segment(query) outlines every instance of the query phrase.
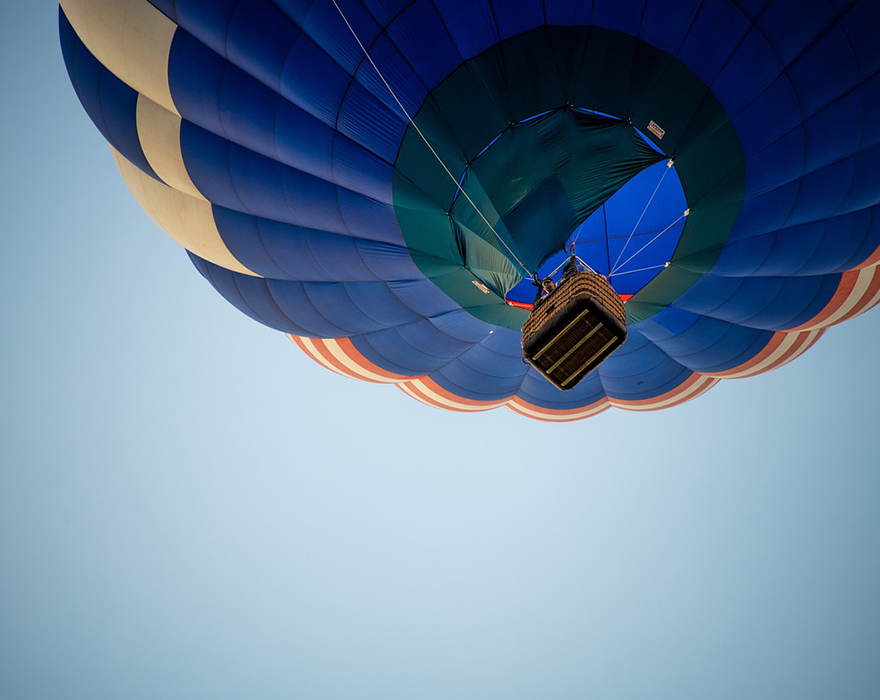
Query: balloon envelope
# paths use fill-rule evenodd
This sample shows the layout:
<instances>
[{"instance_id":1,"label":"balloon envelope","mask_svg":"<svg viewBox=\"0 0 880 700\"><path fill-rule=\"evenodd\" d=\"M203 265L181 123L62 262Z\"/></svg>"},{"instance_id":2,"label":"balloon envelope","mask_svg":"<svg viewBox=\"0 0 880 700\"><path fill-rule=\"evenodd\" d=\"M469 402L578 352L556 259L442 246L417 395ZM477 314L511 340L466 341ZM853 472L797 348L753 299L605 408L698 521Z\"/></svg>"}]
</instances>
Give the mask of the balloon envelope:
<instances>
[{"instance_id":1,"label":"balloon envelope","mask_svg":"<svg viewBox=\"0 0 880 700\"><path fill-rule=\"evenodd\" d=\"M148 214L187 250L196 268L226 299L249 316L284 333L317 362L347 377L394 385L430 406L469 412L505 406L528 417L556 421L583 419L613 406L637 411L665 408L696 397L724 378L746 377L779 367L808 350L828 326L860 314L880 301L880 48L876 39L877 2L812 0L592 0L278 0L62 0L59 21L64 58L77 96L110 145L126 183ZM527 277L552 272L573 242L584 261L606 275L627 301L628 338L625 345L573 390L561 393L521 361L520 332L532 288Z\"/></svg>"}]
</instances>

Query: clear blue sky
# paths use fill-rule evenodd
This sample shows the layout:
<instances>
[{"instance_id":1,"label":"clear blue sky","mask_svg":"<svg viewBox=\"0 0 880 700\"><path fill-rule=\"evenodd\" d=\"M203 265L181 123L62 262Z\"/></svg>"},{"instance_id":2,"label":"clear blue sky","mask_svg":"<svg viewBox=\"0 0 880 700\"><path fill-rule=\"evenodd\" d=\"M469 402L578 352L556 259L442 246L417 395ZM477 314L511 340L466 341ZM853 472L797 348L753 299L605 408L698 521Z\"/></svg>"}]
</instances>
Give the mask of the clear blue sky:
<instances>
[{"instance_id":1,"label":"clear blue sky","mask_svg":"<svg viewBox=\"0 0 880 700\"><path fill-rule=\"evenodd\" d=\"M229 306L195 272L183 251L152 224L123 185L106 145L77 102L60 59L54 1L4 3L0 11L2 159L2 333L0 337L0 697L11 700L296 698L330 700L573 700L583 698L673 700L875 700L880 694L880 462L877 458L880 310L832 330L796 363L755 379L724 382L696 402L649 415L612 410L588 421L556 426L525 420L506 410L466 416L429 409L392 388L343 380L309 361L283 336L252 322Z\"/></svg>"}]
</instances>

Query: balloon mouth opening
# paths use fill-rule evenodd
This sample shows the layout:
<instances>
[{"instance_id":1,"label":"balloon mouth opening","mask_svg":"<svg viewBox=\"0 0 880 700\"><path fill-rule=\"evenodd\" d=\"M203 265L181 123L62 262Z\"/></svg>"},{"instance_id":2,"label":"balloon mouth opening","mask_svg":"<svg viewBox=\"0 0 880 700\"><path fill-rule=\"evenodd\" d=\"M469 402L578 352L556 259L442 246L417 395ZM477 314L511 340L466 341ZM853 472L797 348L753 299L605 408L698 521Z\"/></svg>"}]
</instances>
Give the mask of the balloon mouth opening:
<instances>
[{"instance_id":1,"label":"balloon mouth opening","mask_svg":"<svg viewBox=\"0 0 880 700\"><path fill-rule=\"evenodd\" d=\"M680 297L712 267L739 213L744 185L743 155L731 121L705 84L677 58L633 37L595 27L547 27L504 40L464 63L432 88L405 132L393 164L393 203L396 220L413 260L421 273L470 315L495 325L519 331L527 315L509 305L523 289L533 299L531 281L516 289L526 279L554 268L573 241L579 256L597 271L607 274L620 294L638 293L628 311L634 321L646 319ZM664 171L668 173L642 222L638 219ZM571 75L560 75L560 66L572 67ZM633 56L633 61L608 61L619 56ZM686 225L679 217L694 207ZM666 169L667 158L677 157L674 167Z\"/></svg>"},{"instance_id":2,"label":"balloon mouth opening","mask_svg":"<svg viewBox=\"0 0 880 700\"><path fill-rule=\"evenodd\" d=\"M688 205L674 164L668 168L665 162L653 165L628 182L596 211L578 225L562 247L549 256L534 272L540 280L551 275L558 283L563 267L573 252L595 271L607 277L615 290L625 302L632 298L670 265L687 221L682 215ZM536 289L531 278L519 281L504 293L508 306L530 310Z\"/></svg>"},{"instance_id":3,"label":"balloon mouth opening","mask_svg":"<svg viewBox=\"0 0 880 700\"><path fill-rule=\"evenodd\" d=\"M507 238L506 242L497 241L496 245L515 268L518 276L509 278L501 288L472 270L479 288L488 288L503 297L510 307L529 309L534 295L533 273L539 280L549 276L558 278L565 263L573 252L592 269L607 277L623 299L628 300L668 266L686 222L680 216L687 206L682 184L674 165L647 135L622 118L584 107L567 104L513 122L491 139L457 174L457 186L447 207L453 221L481 219L484 226L481 235L491 243L493 238ZM516 157L500 151L516 142L514 132L533 129L543 136L548 136L547 122L565 112L583 116L591 121L587 128L625 128L655 160L634 174L600 204L584 218L569 217L563 222L573 230L564 240L556 236L556 244L549 253L540 251L541 261L527 271L518 263L521 249L493 205L491 182L487 183L486 172L499 171L499 165L510 165ZM508 167L500 181L516 179L516 167ZM540 215L552 220L553 211L540 212L538 222L530 222L533 229L540 224ZM498 230L487 230L494 217ZM547 205L555 203L550 195ZM467 268L467 260L463 259L462 266Z\"/></svg>"}]
</instances>

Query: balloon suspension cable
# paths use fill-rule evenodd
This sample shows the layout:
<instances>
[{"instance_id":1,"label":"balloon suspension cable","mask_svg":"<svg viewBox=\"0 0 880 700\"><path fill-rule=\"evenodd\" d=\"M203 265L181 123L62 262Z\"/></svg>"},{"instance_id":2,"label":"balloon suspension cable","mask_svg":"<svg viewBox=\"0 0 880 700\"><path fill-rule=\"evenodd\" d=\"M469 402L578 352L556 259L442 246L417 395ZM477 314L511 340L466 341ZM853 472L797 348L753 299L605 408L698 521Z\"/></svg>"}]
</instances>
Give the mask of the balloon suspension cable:
<instances>
[{"instance_id":1,"label":"balloon suspension cable","mask_svg":"<svg viewBox=\"0 0 880 700\"><path fill-rule=\"evenodd\" d=\"M635 253L609 273L608 277L610 277L627 273L617 272L637 256L661 236L677 224L683 219L689 215L690 210L688 209L674 221L656 235Z\"/></svg>"},{"instance_id":2,"label":"balloon suspension cable","mask_svg":"<svg viewBox=\"0 0 880 700\"><path fill-rule=\"evenodd\" d=\"M587 270L596 274L600 274L595 270L581 258L577 256L574 256L577 261L580 262L583 267Z\"/></svg>"},{"instance_id":3,"label":"balloon suspension cable","mask_svg":"<svg viewBox=\"0 0 880 700\"><path fill-rule=\"evenodd\" d=\"M671 169L674 161L670 158L667 163L667 166L642 212L628 237L627 238L610 271L609 276L611 276L618 267L618 264L634 234L646 213L667 174Z\"/></svg>"},{"instance_id":4,"label":"balloon suspension cable","mask_svg":"<svg viewBox=\"0 0 880 700\"><path fill-rule=\"evenodd\" d=\"M551 277L557 273L564 265L568 264L569 260L567 259L561 263L553 270L545 275L543 276L546 277Z\"/></svg>"},{"instance_id":5,"label":"balloon suspension cable","mask_svg":"<svg viewBox=\"0 0 880 700\"><path fill-rule=\"evenodd\" d=\"M573 260L577 261L583 269L598 274L591 266L578 256L572 253L570 257L562 262L553 270L545 275L545 277L551 277L557 273L562 268Z\"/></svg>"},{"instance_id":6,"label":"balloon suspension cable","mask_svg":"<svg viewBox=\"0 0 880 700\"><path fill-rule=\"evenodd\" d=\"M405 117L415 130L451 180L457 187L455 196L461 193L468 201L479 216L507 251L526 273L527 278L534 275L516 255L506 243L467 193L461 186L461 184L442 160L404 106L378 67L361 41L336 0L331 0L354 38L380 79L387 89Z\"/></svg>"}]
</instances>

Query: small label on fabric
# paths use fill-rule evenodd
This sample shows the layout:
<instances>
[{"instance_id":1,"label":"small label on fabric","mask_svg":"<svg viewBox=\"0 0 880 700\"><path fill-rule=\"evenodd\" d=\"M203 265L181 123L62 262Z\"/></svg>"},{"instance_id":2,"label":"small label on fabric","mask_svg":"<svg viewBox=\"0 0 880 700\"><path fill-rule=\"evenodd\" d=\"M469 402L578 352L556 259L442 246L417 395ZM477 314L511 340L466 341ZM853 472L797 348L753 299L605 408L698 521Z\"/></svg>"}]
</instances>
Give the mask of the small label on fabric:
<instances>
[{"instance_id":1,"label":"small label on fabric","mask_svg":"<svg viewBox=\"0 0 880 700\"><path fill-rule=\"evenodd\" d=\"M485 294L489 294L490 293L490 289L484 284L483 283L476 280L472 280L472 283Z\"/></svg>"},{"instance_id":2,"label":"small label on fabric","mask_svg":"<svg viewBox=\"0 0 880 700\"><path fill-rule=\"evenodd\" d=\"M665 130L663 129L652 120L649 123L647 127L648 131L655 135L658 139L662 139L665 134Z\"/></svg>"}]
</instances>

